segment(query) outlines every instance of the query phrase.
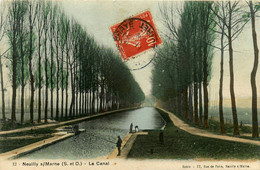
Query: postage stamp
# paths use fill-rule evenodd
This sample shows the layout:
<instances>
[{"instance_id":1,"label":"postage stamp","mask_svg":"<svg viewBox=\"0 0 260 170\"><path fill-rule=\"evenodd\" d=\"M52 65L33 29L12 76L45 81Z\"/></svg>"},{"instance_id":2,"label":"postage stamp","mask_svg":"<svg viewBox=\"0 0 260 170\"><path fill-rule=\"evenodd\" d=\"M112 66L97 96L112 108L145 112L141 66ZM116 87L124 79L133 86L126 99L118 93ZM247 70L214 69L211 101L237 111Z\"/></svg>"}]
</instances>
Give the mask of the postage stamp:
<instances>
[{"instance_id":1,"label":"postage stamp","mask_svg":"<svg viewBox=\"0 0 260 170\"><path fill-rule=\"evenodd\" d=\"M122 56L122 59L125 61L132 58L138 54L139 54L152 48L153 48L162 43L162 41L159 36L154 25L150 11L146 11L127 19L119 23L112 26L111 28L112 34L113 32L113 37L116 42L116 44Z\"/></svg>"}]
</instances>

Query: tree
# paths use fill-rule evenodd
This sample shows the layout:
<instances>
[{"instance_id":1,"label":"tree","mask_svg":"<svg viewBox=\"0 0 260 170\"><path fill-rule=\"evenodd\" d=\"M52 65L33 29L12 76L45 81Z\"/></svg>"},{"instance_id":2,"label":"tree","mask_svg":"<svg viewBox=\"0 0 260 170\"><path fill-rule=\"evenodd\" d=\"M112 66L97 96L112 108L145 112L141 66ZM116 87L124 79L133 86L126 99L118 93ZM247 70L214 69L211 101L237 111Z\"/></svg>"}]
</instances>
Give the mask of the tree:
<instances>
[{"instance_id":1,"label":"tree","mask_svg":"<svg viewBox=\"0 0 260 170\"><path fill-rule=\"evenodd\" d=\"M2 56L8 51L6 51L3 53L0 52L0 70L1 80L1 84L2 100L2 118L5 123L6 118L5 113L5 92L3 78ZM5 25L6 21L5 23L6 19L3 17L4 11L3 4L0 4L1 5L0 8L1 8L0 15L0 42L1 42L3 38L5 33L4 30Z\"/></svg>"},{"instance_id":2,"label":"tree","mask_svg":"<svg viewBox=\"0 0 260 170\"><path fill-rule=\"evenodd\" d=\"M202 121L202 105L201 82L203 82L204 100L204 127L208 129L208 93L207 86L211 76L211 65L213 53L211 45L215 38L213 30L214 30L215 25L212 21L213 15L210 9L212 5L212 2L184 2L182 8L177 8L177 18L175 15L173 5L166 4L160 8L163 20L166 30L164 34L168 43L156 53L156 57L160 56L159 60L155 60L155 71L153 71L154 80L153 87L153 94L157 96L159 100L164 100L162 103L171 109L175 110L175 112L183 112L183 116L187 120L193 121L195 115L195 122L198 126ZM198 115L198 104L200 107L200 122ZM180 22L174 21L180 18ZM173 86L169 85L169 78L170 82ZM162 68L158 67L162 64ZM167 57L167 60L162 59ZM182 104L182 107L177 106Z\"/></svg>"},{"instance_id":3,"label":"tree","mask_svg":"<svg viewBox=\"0 0 260 170\"><path fill-rule=\"evenodd\" d=\"M221 53L220 70L220 76L219 93L219 110L220 126L220 130L223 135L225 132L224 122L223 105L223 84L224 66L224 50L227 45L224 45L224 37L226 29L225 25L227 18L227 14L226 14L224 2L214 2L214 5L211 10L213 11L213 13L217 14L216 17L217 15L216 19L213 19L213 20L218 28L215 32L220 34L221 38L220 39L220 49Z\"/></svg>"},{"instance_id":4,"label":"tree","mask_svg":"<svg viewBox=\"0 0 260 170\"><path fill-rule=\"evenodd\" d=\"M53 20L53 24L55 24L55 30L53 30L54 35L53 39L54 38L55 51L56 65L56 119L59 119L59 85L60 69L60 64L59 51L61 43L60 42L60 25L59 27L60 20L59 15L60 17L60 13L58 8L57 5L55 5L53 14L55 14L55 10L56 12L56 16L54 22Z\"/></svg>"},{"instance_id":5,"label":"tree","mask_svg":"<svg viewBox=\"0 0 260 170\"><path fill-rule=\"evenodd\" d=\"M63 118L63 113L64 97L64 89L66 89L65 114L66 119L68 115L67 116L68 94L68 62L69 52L69 48L68 44L69 44L68 38L69 34L69 21L66 17L64 13L62 13L60 19L60 34L61 52L61 72L62 70L61 76L62 80L61 78L62 97L61 106L61 118ZM64 67L64 62L66 65L67 69L65 72ZM66 62L64 59L64 51L66 55ZM66 74L66 78L64 77ZM65 51L66 49L66 53Z\"/></svg>"},{"instance_id":6,"label":"tree","mask_svg":"<svg viewBox=\"0 0 260 170\"><path fill-rule=\"evenodd\" d=\"M256 79L256 75L258 66L259 58L259 51L257 41L257 37L255 21L255 16L256 12L260 10L260 3L256 4L254 4L254 6L252 1L249 1L248 5L250 10L250 14L252 29L252 35L254 50L254 63L253 68L251 74L251 78L252 96L252 121L253 125L252 126L253 128L252 133L252 137L257 138L259 137L258 127L258 123L257 104L257 92Z\"/></svg>"},{"instance_id":7,"label":"tree","mask_svg":"<svg viewBox=\"0 0 260 170\"><path fill-rule=\"evenodd\" d=\"M52 121L54 119L53 104L53 93L56 83L55 72L56 74L56 67L54 59L54 54L55 50L54 49L55 29L59 29L56 26L57 19L56 21L56 19L58 10L57 9L57 5L55 5L51 4L50 15L50 29L49 33L50 49L51 57L50 62L50 83L49 83L51 86L51 117ZM57 52L58 54L58 50L56 48ZM58 88L57 85L56 87Z\"/></svg>"},{"instance_id":8,"label":"tree","mask_svg":"<svg viewBox=\"0 0 260 170\"><path fill-rule=\"evenodd\" d=\"M28 5L28 1L23 1L24 4L23 5L22 9L24 14L21 17L21 18L18 29L18 36L19 40L18 44L19 48L18 52L19 56L17 75L17 84L20 84L21 86L21 124L25 123L24 122L24 90L28 76L28 66L27 68L28 62L28 53L27 48L29 40L28 33L28 31L24 24L25 18L25 13L27 13Z\"/></svg>"},{"instance_id":9,"label":"tree","mask_svg":"<svg viewBox=\"0 0 260 170\"><path fill-rule=\"evenodd\" d=\"M38 123L42 122L41 121L41 91L43 78L42 73L41 56L42 41L42 37L44 29L44 14L45 8L44 10L45 5L45 1L38 1L37 4L36 23L37 37L38 41L37 45L38 53L38 62L37 77L36 81L37 80L36 84L38 88Z\"/></svg>"},{"instance_id":10,"label":"tree","mask_svg":"<svg viewBox=\"0 0 260 170\"><path fill-rule=\"evenodd\" d=\"M17 1L13 0L15 1L10 2L10 4L8 12L8 29L7 27L8 33L8 38L10 43L11 49L11 59L10 57L11 62L12 82L12 105L11 120L13 124L16 120L16 91L18 86L17 85L17 65L19 61L19 56L18 52L19 44L19 35L18 37L20 25L22 23L21 21L24 16L26 12L26 1Z\"/></svg>"},{"instance_id":11,"label":"tree","mask_svg":"<svg viewBox=\"0 0 260 170\"><path fill-rule=\"evenodd\" d=\"M225 15L221 16L216 13L215 13L217 17L221 20L227 29L227 32L224 33L228 40L229 54L229 61L230 81L230 88L231 102L232 108L233 122L234 130L233 134L235 135L239 135L238 120L237 115L236 104L234 88L234 79L233 58L233 40L238 37L248 20L245 20L245 19L242 14L243 14L243 6L239 6L239 1L228 1L227 3L222 6L224 6L222 10Z\"/></svg>"},{"instance_id":12,"label":"tree","mask_svg":"<svg viewBox=\"0 0 260 170\"><path fill-rule=\"evenodd\" d=\"M49 76L48 71L50 67L48 59L47 42L49 38L48 33L50 25L50 14L51 6L50 2L47 2L43 3L43 23L44 37L43 42L44 40L44 50L45 58L44 62L45 76L45 113L44 119L45 117L45 123L47 123L48 111L48 89L50 84L49 80Z\"/></svg>"},{"instance_id":13,"label":"tree","mask_svg":"<svg viewBox=\"0 0 260 170\"><path fill-rule=\"evenodd\" d=\"M37 6L36 2L30 0L28 5L28 9L29 31L29 56L28 54L29 62L29 66L30 84L31 95L30 100L30 123L32 124L34 121L34 100L35 82L35 76L33 73L33 56L35 49L35 44L36 36L34 32L36 18Z\"/></svg>"},{"instance_id":14,"label":"tree","mask_svg":"<svg viewBox=\"0 0 260 170\"><path fill-rule=\"evenodd\" d=\"M212 44L215 38L214 37L214 32L211 30L214 30L215 25L211 19L213 14L212 14L211 10L212 2L203 2L205 3L200 3L201 7L200 10L201 14L200 12L201 17L200 20L202 30L202 46L203 44L202 52L203 58L202 56L203 62L203 82L204 106L204 127L207 128L208 128L208 91L207 89L208 83L210 79L211 65L213 53L212 55L212 48L208 45L211 44Z\"/></svg>"}]
</instances>

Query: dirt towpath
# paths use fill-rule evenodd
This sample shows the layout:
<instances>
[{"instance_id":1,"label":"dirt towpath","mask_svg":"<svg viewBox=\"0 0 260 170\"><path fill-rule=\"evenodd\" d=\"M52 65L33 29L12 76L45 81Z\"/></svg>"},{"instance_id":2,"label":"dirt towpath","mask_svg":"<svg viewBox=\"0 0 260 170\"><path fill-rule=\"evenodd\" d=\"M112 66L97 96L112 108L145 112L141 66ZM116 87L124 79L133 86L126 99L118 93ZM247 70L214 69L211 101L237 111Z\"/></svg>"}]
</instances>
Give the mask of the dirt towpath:
<instances>
[{"instance_id":1,"label":"dirt towpath","mask_svg":"<svg viewBox=\"0 0 260 170\"><path fill-rule=\"evenodd\" d=\"M224 135L220 135L209 132L205 130L199 129L191 126L187 124L177 117L172 113L168 111L158 107L155 107L158 109L168 114L174 125L187 132L191 134L200 136L212 138L224 140L238 142L244 143L257 145L260 146L260 141L250 140L251 139L246 139L235 137L228 136Z\"/></svg>"}]
</instances>

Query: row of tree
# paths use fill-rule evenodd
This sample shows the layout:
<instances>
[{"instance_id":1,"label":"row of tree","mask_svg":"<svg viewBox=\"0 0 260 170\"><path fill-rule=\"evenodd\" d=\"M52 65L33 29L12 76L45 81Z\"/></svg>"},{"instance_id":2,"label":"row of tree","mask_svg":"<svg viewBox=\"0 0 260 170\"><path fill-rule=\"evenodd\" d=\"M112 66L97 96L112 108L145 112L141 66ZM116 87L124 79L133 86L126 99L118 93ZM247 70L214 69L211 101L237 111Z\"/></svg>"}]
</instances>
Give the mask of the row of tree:
<instances>
[{"instance_id":1,"label":"row of tree","mask_svg":"<svg viewBox=\"0 0 260 170\"><path fill-rule=\"evenodd\" d=\"M166 28L165 34L166 40L164 46L157 51L154 63L153 77L152 81L153 85L152 92L155 97L164 103L164 106L182 115L185 119L208 128L208 89L207 87L211 77L211 66L214 49L218 49L221 51L219 101L219 113L221 133L225 133L223 109L223 76L224 48L229 47L230 91L232 108L234 131L234 135L239 135L238 121L237 114L234 87L233 56L233 50L232 43L239 35L247 23L251 20L254 49L254 65L251 76L252 96L252 116L253 128L252 137L259 137L258 129L257 110L257 92L255 79L258 63L258 50L255 27L255 14L260 8L260 3L247 2L247 8L237 1L229 1L227 2L185 2L182 8L174 12L176 8L168 4L160 6L163 22ZM175 22L177 17L180 22ZM249 6L249 10L244 10L248 8Z\"/></svg>"},{"instance_id":2,"label":"row of tree","mask_svg":"<svg viewBox=\"0 0 260 170\"><path fill-rule=\"evenodd\" d=\"M38 0L40 1L28 0L14 0L6 2L5 7L7 16L5 21L2 17L0 22L3 23L2 32L9 42L9 50L5 54L5 58L9 61L8 67L10 71L10 77L12 88L12 98L11 121L15 123L17 107L16 105L17 91L19 86L21 90L20 102L21 114L21 123L24 123L24 96L26 84L30 89L30 122L34 123L34 102L38 102L38 122L41 122L42 112L44 109L44 119L46 124L49 113L52 119L65 119L83 115L118 108L134 106L140 103L144 99L144 95L138 84L133 77L126 65L121 61L120 57L111 50L97 44L94 40L76 20L65 15L58 5L50 1ZM42 106L42 90L45 89L44 100L44 106ZM34 97L37 89L38 91L38 100ZM3 119L5 120L5 109L2 110ZM2 109L5 105L4 100L2 100ZM54 95L56 100L54 103ZM1 77L3 80L3 73ZM4 89L2 93L4 96Z\"/></svg>"}]
</instances>

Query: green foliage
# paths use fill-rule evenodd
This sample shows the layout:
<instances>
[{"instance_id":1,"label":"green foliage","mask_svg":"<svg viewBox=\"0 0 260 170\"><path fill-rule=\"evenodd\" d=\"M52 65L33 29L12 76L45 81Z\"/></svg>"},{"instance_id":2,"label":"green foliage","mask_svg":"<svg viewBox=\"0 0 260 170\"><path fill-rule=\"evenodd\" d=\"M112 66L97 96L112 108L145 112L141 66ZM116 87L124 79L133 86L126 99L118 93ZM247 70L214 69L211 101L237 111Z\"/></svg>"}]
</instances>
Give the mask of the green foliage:
<instances>
[{"instance_id":1,"label":"green foliage","mask_svg":"<svg viewBox=\"0 0 260 170\"><path fill-rule=\"evenodd\" d=\"M61 70L60 69L59 74L60 88L64 90L65 88L66 90L66 83L65 83L67 79L67 74L66 70ZM63 84L61 83L63 80L64 83Z\"/></svg>"},{"instance_id":2,"label":"green foliage","mask_svg":"<svg viewBox=\"0 0 260 170\"><path fill-rule=\"evenodd\" d=\"M211 75L211 66L213 55L213 48L210 46L215 39L214 31L216 24L212 21L215 16L211 13L210 8L213 2L198 2L185 2L184 4L183 11L180 16L180 27L176 28L178 37L175 42L171 41L174 37L164 40L164 45L157 51L154 62L154 67L152 81L152 94L159 99L165 101L169 99L182 94L185 88L194 83L199 83L203 81L203 76L205 75L202 68L205 64L203 59L206 58L207 70L207 80L210 81ZM219 10L217 6L215 10Z\"/></svg>"},{"instance_id":3,"label":"green foliage","mask_svg":"<svg viewBox=\"0 0 260 170\"><path fill-rule=\"evenodd\" d=\"M45 84L48 88L57 86L57 80L61 90L76 90L74 95L78 92L91 92L96 94L95 97L98 96L109 99L111 104L111 100L117 104L122 104L126 107L132 106L138 104L144 100L144 94L128 68L122 61L119 56L110 49L105 48L96 43L93 37L89 35L86 31L80 24L63 13L58 6L46 1L40 1L36 2L32 1L21 1L13 0L8 11L10 22L7 32L8 40L10 47L9 59L10 63L8 66L11 71L10 79L12 76L13 67L16 67L15 72L17 88L22 82L27 83L30 75L29 70L29 66L33 66L31 71L36 71L32 75L35 88L42 88ZM23 25L24 30L18 32ZM38 55L34 54L37 48ZM56 76L59 70L59 77ZM29 22L34 24L26 24ZM51 82L51 76L53 79Z\"/></svg>"},{"instance_id":4,"label":"green foliage","mask_svg":"<svg viewBox=\"0 0 260 170\"><path fill-rule=\"evenodd\" d=\"M260 2L256 3L258 4L254 4L256 5L254 7L255 11L260 11Z\"/></svg>"},{"instance_id":5,"label":"green foliage","mask_svg":"<svg viewBox=\"0 0 260 170\"><path fill-rule=\"evenodd\" d=\"M35 79L36 79L35 83L35 87L38 88L42 88L44 83L43 76L44 71L43 73L43 71L44 69L41 63L40 66L40 72L38 67L39 63L39 61L38 59L37 68L38 68L36 72Z\"/></svg>"},{"instance_id":6,"label":"green foliage","mask_svg":"<svg viewBox=\"0 0 260 170\"><path fill-rule=\"evenodd\" d=\"M51 75L52 77L53 86L55 89L56 84L56 80L55 76L56 72L56 66L57 65L53 64L52 71L51 73L51 64L49 60L47 59L48 60L44 62L47 62L47 68L48 82L45 81L45 86L47 83L47 87L50 88L51 86ZM44 65L45 67L45 64Z\"/></svg>"}]
</instances>

